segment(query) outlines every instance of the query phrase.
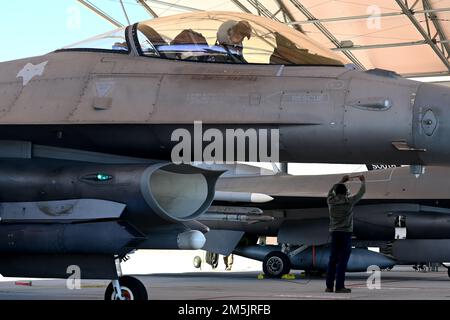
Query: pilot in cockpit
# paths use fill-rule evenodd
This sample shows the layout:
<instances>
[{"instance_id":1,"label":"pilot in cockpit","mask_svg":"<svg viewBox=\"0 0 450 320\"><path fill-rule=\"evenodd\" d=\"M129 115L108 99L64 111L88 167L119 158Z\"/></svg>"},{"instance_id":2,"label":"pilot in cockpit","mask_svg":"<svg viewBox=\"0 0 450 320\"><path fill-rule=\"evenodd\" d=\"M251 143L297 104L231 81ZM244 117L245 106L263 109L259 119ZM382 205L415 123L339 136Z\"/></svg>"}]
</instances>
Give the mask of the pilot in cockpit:
<instances>
[{"instance_id":1,"label":"pilot in cockpit","mask_svg":"<svg viewBox=\"0 0 450 320\"><path fill-rule=\"evenodd\" d=\"M217 40L216 44L224 47L228 51L232 50L237 53L240 57L240 59L243 59L242 55L243 47L243 42L245 38L250 39L252 32L252 27L248 21L242 21L228 20L222 24L219 28L217 32Z\"/></svg>"}]
</instances>

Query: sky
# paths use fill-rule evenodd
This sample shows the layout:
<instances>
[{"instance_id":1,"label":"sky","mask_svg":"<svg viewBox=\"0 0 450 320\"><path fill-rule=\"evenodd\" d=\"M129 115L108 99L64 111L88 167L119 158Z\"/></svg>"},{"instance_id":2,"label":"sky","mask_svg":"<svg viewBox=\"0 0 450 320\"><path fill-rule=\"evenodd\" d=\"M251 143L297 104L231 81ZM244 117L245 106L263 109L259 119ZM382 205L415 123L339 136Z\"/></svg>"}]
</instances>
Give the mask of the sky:
<instances>
[{"instance_id":1,"label":"sky","mask_svg":"<svg viewBox=\"0 0 450 320\"><path fill-rule=\"evenodd\" d=\"M3 45L0 51L0 62L41 55L99 34L115 29L116 27L98 16L74 0L28 0L24 1L0 1L0 30L2 30L2 39ZM119 2L114 0L97 0L92 2L105 11L112 14L115 19L127 26L126 20ZM125 5L130 17L131 22L150 19L148 15L132 0L125 0Z\"/></svg>"}]
</instances>

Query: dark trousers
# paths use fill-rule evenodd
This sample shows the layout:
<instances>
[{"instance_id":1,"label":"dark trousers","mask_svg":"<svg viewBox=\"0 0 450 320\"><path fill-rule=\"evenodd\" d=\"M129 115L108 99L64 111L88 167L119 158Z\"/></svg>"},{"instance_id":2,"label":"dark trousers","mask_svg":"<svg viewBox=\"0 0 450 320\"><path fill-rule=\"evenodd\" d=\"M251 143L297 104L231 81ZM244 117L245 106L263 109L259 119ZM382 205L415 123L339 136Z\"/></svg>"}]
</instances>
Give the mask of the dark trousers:
<instances>
[{"instance_id":1,"label":"dark trousers","mask_svg":"<svg viewBox=\"0 0 450 320\"><path fill-rule=\"evenodd\" d=\"M336 279L336 289L340 289L344 288L345 277L345 273L347 268L348 261L350 257L351 251L351 240L352 232L347 232L335 231L331 233L331 245L329 262L328 266L326 284L327 288L334 288L334 282Z\"/></svg>"}]
</instances>

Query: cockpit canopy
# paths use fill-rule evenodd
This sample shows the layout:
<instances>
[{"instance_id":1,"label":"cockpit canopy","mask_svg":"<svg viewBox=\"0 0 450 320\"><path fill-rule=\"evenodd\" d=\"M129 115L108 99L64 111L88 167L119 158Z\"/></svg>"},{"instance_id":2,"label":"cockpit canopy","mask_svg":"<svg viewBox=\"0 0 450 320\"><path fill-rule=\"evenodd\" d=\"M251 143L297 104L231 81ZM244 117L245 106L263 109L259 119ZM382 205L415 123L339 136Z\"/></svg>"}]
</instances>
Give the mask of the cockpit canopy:
<instances>
[{"instance_id":1,"label":"cockpit canopy","mask_svg":"<svg viewBox=\"0 0 450 320\"><path fill-rule=\"evenodd\" d=\"M133 39L128 41L134 41L141 56L202 62L265 64L290 65L344 65L345 63L340 57L291 27L266 18L244 13L220 12L200 12L159 18L139 23L133 26ZM129 53L131 46L125 37L126 29L123 28L76 44L65 48L65 50L106 50L121 53Z\"/></svg>"}]
</instances>

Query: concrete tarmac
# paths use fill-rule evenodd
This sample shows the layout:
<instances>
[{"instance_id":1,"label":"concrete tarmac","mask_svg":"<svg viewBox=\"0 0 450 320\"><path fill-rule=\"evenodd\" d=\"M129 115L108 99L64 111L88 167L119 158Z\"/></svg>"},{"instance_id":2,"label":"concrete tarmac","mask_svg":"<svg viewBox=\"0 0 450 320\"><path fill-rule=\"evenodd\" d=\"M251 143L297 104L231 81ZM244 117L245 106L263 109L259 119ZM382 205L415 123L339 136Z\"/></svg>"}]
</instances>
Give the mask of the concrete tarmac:
<instances>
[{"instance_id":1,"label":"concrete tarmac","mask_svg":"<svg viewBox=\"0 0 450 320\"><path fill-rule=\"evenodd\" d=\"M302 299L325 300L335 299L342 300L354 299L359 300L389 300L404 299L411 300L450 299L450 280L446 271L434 272L415 272L409 271L394 270L381 272L381 278L380 289L368 289L367 284L368 273L348 273L346 286L352 289L352 294L346 294L324 293L325 279L320 277L304 277L299 272L293 273L298 277L294 280L274 279L258 279L258 272L223 272L219 271L209 272L200 272L141 275L136 275L146 286L151 300L164 300L168 299L183 300L222 300L249 299L254 300L277 299ZM17 281L3 278L0 284L0 300L90 300L103 299L105 289L109 282L103 281L81 280L81 290L67 290L66 280L31 280L31 283L26 280Z\"/></svg>"}]
</instances>

